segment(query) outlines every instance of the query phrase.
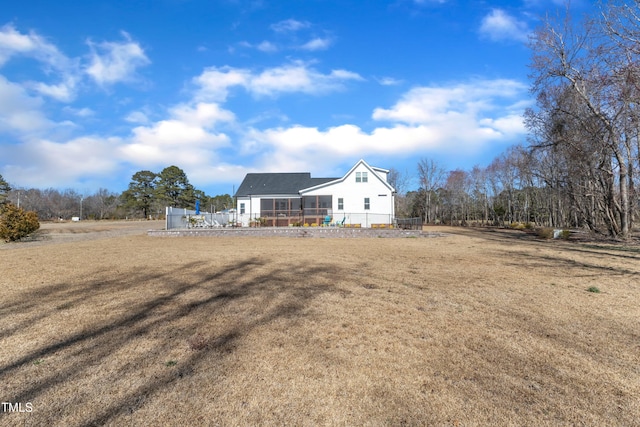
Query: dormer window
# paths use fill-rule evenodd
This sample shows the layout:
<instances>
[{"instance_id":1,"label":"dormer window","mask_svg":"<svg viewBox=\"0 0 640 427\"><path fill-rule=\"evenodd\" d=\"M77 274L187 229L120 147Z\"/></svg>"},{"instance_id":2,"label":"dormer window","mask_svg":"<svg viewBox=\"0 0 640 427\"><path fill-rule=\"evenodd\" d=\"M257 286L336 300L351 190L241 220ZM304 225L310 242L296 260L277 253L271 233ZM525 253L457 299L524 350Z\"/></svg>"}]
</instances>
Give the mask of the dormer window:
<instances>
[{"instance_id":1,"label":"dormer window","mask_svg":"<svg viewBox=\"0 0 640 427\"><path fill-rule=\"evenodd\" d=\"M356 182L359 183L361 182L364 183L368 182L368 172L356 172Z\"/></svg>"}]
</instances>

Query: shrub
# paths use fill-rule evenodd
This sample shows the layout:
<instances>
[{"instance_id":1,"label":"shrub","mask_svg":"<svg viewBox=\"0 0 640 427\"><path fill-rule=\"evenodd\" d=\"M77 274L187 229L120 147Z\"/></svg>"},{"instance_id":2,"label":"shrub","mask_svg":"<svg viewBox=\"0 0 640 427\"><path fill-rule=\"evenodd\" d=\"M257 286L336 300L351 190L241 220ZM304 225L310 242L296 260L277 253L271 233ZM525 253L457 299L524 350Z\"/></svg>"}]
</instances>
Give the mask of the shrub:
<instances>
[{"instance_id":1,"label":"shrub","mask_svg":"<svg viewBox=\"0 0 640 427\"><path fill-rule=\"evenodd\" d=\"M568 240L571 234L570 230L562 230L560 234L560 238L565 239L563 240Z\"/></svg>"},{"instance_id":2,"label":"shrub","mask_svg":"<svg viewBox=\"0 0 640 427\"><path fill-rule=\"evenodd\" d=\"M593 293L599 293L601 292L598 287L594 286L592 286L588 288L587 291Z\"/></svg>"},{"instance_id":3,"label":"shrub","mask_svg":"<svg viewBox=\"0 0 640 427\"><path fill-rule=\"evenodd\" d=\"M0 206L0 238L7 242L20 240L39 229L40 225L36 213L32 211L26 211L10 203Z\"/></svg>"},{"instance_id":4,"label":"shrub","mask_svg":"<svg viewBox=\"0 0 640 427\"><path fill-rule=\"evenodd\" d=\"M541 227L543 228L538 229L537 233L540 238L547 239L552 239L554 235L554 231L553 228L545 227Z\"/></svg>"}]
</instances>

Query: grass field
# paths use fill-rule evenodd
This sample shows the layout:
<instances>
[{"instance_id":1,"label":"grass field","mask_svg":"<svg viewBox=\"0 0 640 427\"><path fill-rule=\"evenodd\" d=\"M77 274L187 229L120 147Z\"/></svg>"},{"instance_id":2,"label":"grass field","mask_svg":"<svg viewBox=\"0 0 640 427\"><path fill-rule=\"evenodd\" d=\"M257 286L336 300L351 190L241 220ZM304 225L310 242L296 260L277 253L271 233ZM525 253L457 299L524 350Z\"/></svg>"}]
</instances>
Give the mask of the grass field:
<instances>
[{"instance_id":1,"label":"grass field","mask_svg":"<svg viewBox=\"0 0 640 427\"><path fill-rule=\"evenodd\" d=\"M167 425L313 425L556 426L560 425L631 426L640 424L640 247L540 240L517 231L436 228L444 237L384 239L313 239L277 237L151 238L143 230L160 223L97 223L47 225L39 241L0 246L0 402L20 403L23 412L0 411L0 426Z\"/></svg>"}]
</instances>

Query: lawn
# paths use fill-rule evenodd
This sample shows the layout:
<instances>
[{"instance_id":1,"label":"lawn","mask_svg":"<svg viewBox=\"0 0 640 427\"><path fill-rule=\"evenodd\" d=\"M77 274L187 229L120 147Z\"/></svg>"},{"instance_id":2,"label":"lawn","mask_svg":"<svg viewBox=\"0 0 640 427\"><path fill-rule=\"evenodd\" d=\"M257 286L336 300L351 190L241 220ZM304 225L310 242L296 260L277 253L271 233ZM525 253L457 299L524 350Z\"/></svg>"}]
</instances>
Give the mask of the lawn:
<instances>
[{"instance_id":1,"label":"lawn","mask_svg":"<svg viewBox=\"0 0 640 427\"><path fill-rule=\"evenodd\" d=\"M74 426L93 425L372 425L427 425L450 426L499 425L637 425L640 413L640 248L615 245L540 240L517 231L438 228L442 238L333 239L272 237L158 238L130 228L124 234L99 223L93 229L86 225L45 226L43 241L0 246L0 402L20 403L23 412L0 411L0 425ZM68 234L94 236L86 239L59 238Z\"/></svg>"}]
</instances>

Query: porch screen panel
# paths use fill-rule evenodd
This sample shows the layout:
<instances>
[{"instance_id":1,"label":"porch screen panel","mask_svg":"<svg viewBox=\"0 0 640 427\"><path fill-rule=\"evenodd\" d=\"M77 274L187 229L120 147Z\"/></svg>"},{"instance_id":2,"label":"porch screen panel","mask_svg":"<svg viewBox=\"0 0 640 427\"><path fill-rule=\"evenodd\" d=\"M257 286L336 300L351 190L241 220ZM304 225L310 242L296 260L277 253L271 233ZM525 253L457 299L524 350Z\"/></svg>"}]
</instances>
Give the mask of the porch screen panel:
<instances>
[{"instance_id":1,"label":"porch screen panel","mask_svg":"<svg viewBox=\"0 0 640 427\"><path fill-rule=\"evenodd\" d=\"M326 215L332 212L332 196L318 196L318 204L319 208L320 208L318 213L321 215Z\"/></svg>"},{"instance_id":2,"label":"porch screen panel","mask_svg":"<svg viewBox=\"0 0 640 427\"><path fill-rule=\"evenodd\" d=\"M265 217L272 216L274 216L274 200L272 199L261 199L261 207L260 205L261 211L261 215Z\"/></svg>"},{"instance_id":3,"label":"porch screen panel","mask_svg":"<svg viewBox=\"0 0 640 427\"><path fill-rule=\"evenodd\" d=\"M316 214L317 202L317 197L315 196L304 196L303 199L304 215L314 215Z\"/></svg>"},{"instance_id":4,"label":"porch screen panel","mask_svg":"<svg viewBox=\"0 0 640 427\"><path fill-rule=\"evenodd\" d=\"M275 199L275 205L276 215L279 216L288 216L289 199L285 198L278 198L280 199Z\"/></svg>"},{"instance_id":5,"label":"porch screen panel","mask_svg":"<svg viewBox=\"0 0 640 427\"><path fill-rule=\"evenodd\" d=\"M332 208L332 196L306 196L303 198L304 214L307 215L320 215L325 216Z\"/></svg>"}]
</instances>

